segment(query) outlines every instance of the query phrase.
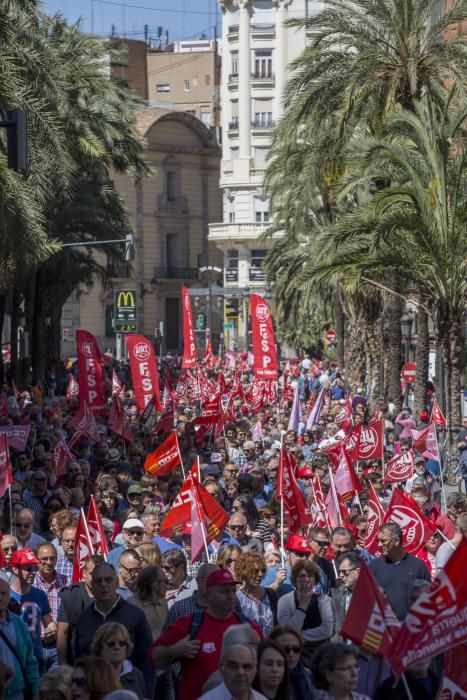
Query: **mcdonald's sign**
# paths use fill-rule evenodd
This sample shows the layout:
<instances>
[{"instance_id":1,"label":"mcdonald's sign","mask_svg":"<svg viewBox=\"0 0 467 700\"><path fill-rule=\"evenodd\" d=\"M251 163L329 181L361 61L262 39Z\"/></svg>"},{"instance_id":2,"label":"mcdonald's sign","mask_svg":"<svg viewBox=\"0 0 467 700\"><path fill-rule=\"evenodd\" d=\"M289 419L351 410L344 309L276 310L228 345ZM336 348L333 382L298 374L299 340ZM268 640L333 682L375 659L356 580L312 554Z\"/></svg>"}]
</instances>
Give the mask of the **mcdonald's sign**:
<instances>
[{"instance_id":1,"label":"mcdonald's sign","mask_svg":"<svg viewBox=\"0 0 467 700\"><path fill-rule=\"evenodd\" d=\"M136 290L122 289L119 290L115 290L115 331L118 333L133 333L137 331L137 294Z\"/></svg>"}]
</instances>

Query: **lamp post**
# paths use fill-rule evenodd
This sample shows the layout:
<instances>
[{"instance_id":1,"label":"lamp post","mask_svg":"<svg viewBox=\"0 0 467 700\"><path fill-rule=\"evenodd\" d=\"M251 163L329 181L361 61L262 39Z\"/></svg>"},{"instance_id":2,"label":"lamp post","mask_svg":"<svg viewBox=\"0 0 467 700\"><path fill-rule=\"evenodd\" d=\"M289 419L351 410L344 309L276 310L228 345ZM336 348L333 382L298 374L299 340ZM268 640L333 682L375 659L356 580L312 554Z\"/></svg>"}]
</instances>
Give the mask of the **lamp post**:
<instances>
[{"instance_id":1,"label":"lamp post","mask_svg":"<svg viewBox=\"0 0 467 700\"><path fill-rule=\"evenodd\" d=\"M207 314L207 318L206 339L211 338L212 332L212 272L221 273L223 269L216 266L209 265L198 268L201 273L208 273L208 288L209 292Z\"/></svg>"},{"instance_id":2,"label":"lamp post","mask_svg":"<svg viewBox=\"0 0 467 700\"><path fill-rule=\"evenodd\" d=\"M404 344L404 363L409 363L410 343L412 333L413 319L413 312L410 310L403 313L400 319L401 333ZM405 386L403 408L407 409L408 407L409 384L406 380Z\"/></svg>"}]
</instances>

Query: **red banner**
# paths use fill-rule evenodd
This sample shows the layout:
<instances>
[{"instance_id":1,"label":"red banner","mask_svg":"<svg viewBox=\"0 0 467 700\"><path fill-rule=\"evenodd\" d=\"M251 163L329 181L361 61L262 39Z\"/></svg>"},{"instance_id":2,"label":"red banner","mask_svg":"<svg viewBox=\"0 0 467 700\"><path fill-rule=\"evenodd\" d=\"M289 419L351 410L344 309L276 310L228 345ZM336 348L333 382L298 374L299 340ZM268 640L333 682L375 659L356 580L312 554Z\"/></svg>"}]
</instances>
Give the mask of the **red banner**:
<instances>
[{"instance_id":1,"label":"red banner","mask_svg":"<svg viewBox=\"0 0 467 700\"><path fill-rule=\"evenodd\" d=\"M123 400L125 393L123 386L121 384L115 369L113 369L112 376L112 396L117 396Z\"/></svg>"},{"instance_id":2,"label":"red banner","mask_svg":"<svg viewBox=\"0 0 467 700\"><path fill-rule=\"evenodd\" d=\"M66 472L66 467L69 461L72 457L68 447L64 440L59 440L56 444L54 450L52 454L51 462L57 477L63 476Z\"/></svg>"},{"instance_id":3,"label":"red banner","mask_svg":"<svg viewBox=\"0 0 467 700\"><path fill-rule=\"evenodd\" d=\"M354 460L364 461L382 458L384 451L384 420L380 420L370 425L361 427L357 454L353 453L348 455Z\"/></svg>"},{"instance_id":4,"label":"red banner","mask_svg":"<svg viewBox=\"0 0 467 700\"><path fill-rule=\"evenodd\" d=\"M104 396L101 354L97 342L92 334L85 330L76 330L76 341L78 376L79 392L80 400L86 402L93 411L102 412L104 405Z\"/></svg>"},{"instance_id":5,"label":"red banner","mask_svg":"<svg viewBox=\"0 0 467 700\"><path fill-rule=\"evenodd\" d=\"M96 442L100 440L100 435L98 431L94 416L90 408L86 402L80 404L78 412L69 423L69 427L75 429L75 431L69 443L70 448L78 442L83 437Z\"/></svg>"},{"instance_id":6,"label":"red banner","mask_svg":"<svg viewBox=\"0 0 467 700\"><path fill-rule=\"evenodd\" d=\"M382 523L385 516L384 510L371 482L370 481L369 490L370 496L368 502L367 533L366 531L365 547L370 553L374 554L378 547L377 534L378 536L378 530Z\"/></svg>"},{"instance_id":7,"label":"red banner","mask_svg":"<svg viewBox=\"0 0 467 700\"><path fill-rule=\"evenodd\" d=\"M4 434L7 437L9 446L22 451L24 450L26 445L31 425L20 425L18 426L0 426L0 436Z\"/></svg>"},{"instance_id":8,"label":"red banner","mask_svg":"<svg viewBox=\"0 0 467 700\"><path fill-rule=\"evenodd\" d=\"M68 385L66 395L67 400L71 400L72 398L80 396L79 395L79 385L72 373L70 373Z\"/></svg>"},{"instance_id":9,"label":"red banner","mask_svg":"<svg viewBox=\"0 0 467 700\"><path fill-rule=\"evenodd\" d=\"M183 328L184 350L182 362L182 369L192 368L196 366L197 357L196 356L196 348L193 323L191 301L188 288L182 287Z\"/></svg>"},{"instance_id":10,"label":"red banner","mask_svg":"<svg viewBox=\"0 0 467 700\"><path fill-rule=\"evenodd\" d=\"M307 505L303 494L296 480L296 465L292 456L282 448L280 452L280 457L278 475L276 486L276 499L279 501L282 497L284 504L284 508L287 524L290 532L295 533L302 527L313 523L313 517Z\"/></svg>"},{"instance_id":11,"label":"red banner","mask_svg":"<svg viewBox=\"0 0 467 700\"><path fill-rule=\"evenodd\" d=\"M443 569L431 585L429 589L421 594L408 612L401 628L395 639L388 659L397 677L413 664L442 653L467 641L467 578L465 571L467 556L467 541L463 538Z\"/></svg>"},{"instance_id":12,"label":"red banner","mask_svg":"<svg viewBox=\"0 0 467 700\"><path fill-rule=\"evenodd\" d=\"M94 553L92 542L88 530L83 508L81 509L76 531L75 538L72 583L76 583L84 580L84 570L85 564L89 556Z\"/></svg>"},{"instance_id":13,"label":"red banner","mask_svg":"<svg viewBox=\"0 0 467 700\"><path fill-rule=\"evenodd\" d=\"M10 458L9 454L8 439L5 434L1 434L0 437L0 496L2 498L12 483L12 475Z\"/></svg>"},{"instance_id":14,"label":"red banner","mask_svg":"<svg viewBox=\"0 0 467 700\"><path fill-rule=\"evenodd\" d=\"M278 379L276 350L273 323L271 314L268 306L261 296L250 293L252 334L254 361L254 370L255 378L272 379Z\"/></svg>"},{"instance_id":15,"label":"red banner","mask_svg":"<svg viewBox=\"0 0 467 700\"><path fill-rule=\"evenodd\" d=\"M394 522L401 528L403 535L403 547L409 554L414 554L420 550L424 546L426 542L436 531L436 526L424 516L414 501L410 501L398 488L395 488L392 494L391 499L382 524L389 522Z\"/></svg>"},{"instance_id":16,"label":"red banner","mask_svg":"<svg viewBox=\"0 0 467 700\"><path fill-rule=\"evenodd\" d=\"M458 645L450 649L445 656L444 666L441 681L436 700L461 700L467 697L466 691L467 687L467 667L466 663L467 655L467 641L464 644Z\"/></svg>"},{"instance_id":17,"label":"red banner","mask_svg":"<svg viewBox=\"0 0 467 700\"><path fill-rule=\"evenodd\" d=\"M437 425L441 426L445 426L446 422L445 418L435 398L432 407L431 417L431 421Z\"/></svg>"},{"instance_id":18,"label":"red banner","mask_svg":"<svg viewBox=\"0 0 467 700\"><path fill-rule=\"evenodd\" d=\"M0 418L7 418L9 414L9 410L7 402L3 394L4 393L0 393Z\"/></svg>"},{"instance_id":19,"label":"red banner","mask_svg":"<svg viewBox=\"0 0 467 700\"><path fill-rule=\"evenodd\" d=\"M191 540L191 561L194 562L200 557L205 547L205 541L207 545L214 539L220 539L223 530L229 520L229 516L226 511L221 508L211 508L209 515L204 505L203 496L210 495L201 485L196 478L192 478L193 490L191 506L191 521L192 525Z\"/></svg>"},{"instance_id":20,"label":"red banner","mask_svg":"<svg viewBox=\"0 0 467 700\"><path fill-rule=\"evenodd\" d=\"M125 441L130 443L134 441L134 437L127 417L123 405L117 395L113 395L112 400L112 405L108 419L108 425L109 429Z\"/></svg>"},{"instance_id":21,"label":"red banner","mask_svg":"<svg viewBox=\"0 0 467 700\"><path fill-rule=\"evenodd\" d=\"M384 596L368 566L362 561L360 565L360 572L340 634L372 654L384 657L388 655L394 638L399 631L400 625L389 603Z\"/></svg>"},{"instance_id":22,"label":"red banner","mask_svg":"<svg viewBox=\"0 0 467 700\"><path fill-rule=\"evenodd\" d=\"M414 454L412 449L408 451L400 454L393 458L385 465L384 474L384 484L395 483L409 479L413 476L414 461Z\"/></svg>"},{"instance_id":23,"label":"red banner","mask_svg":"<svg viewBox=\"0 0 467 700\"><path fill-rule=\"evenodd\" d=\"M99 554L104 557L108 554L108 546L100 515L93 495L91 495L89 508L87 514L87 526L89 535L95 554Z\"/></svg>"},{"instance_id":24,"label":"red banner","mask_svg":"<svg viewBox=\"0 0 467 700\"><path fill-rule=\"evenodd\" d=\"M162 476L168 474L181 464L181 459L177 435L174 430L162 444L146 457L144 467L145 471L153 476Z\"/></svg>"},{"instance_id":25,"label":"red banner","mask_svg":"<svg viewBox=\"0 0 467 700\"><path fill-rule=\"evenodd\" d=\"M130 365L136 404L141 413L154 396L155 402L155 409L159 412L163 411L160 401L159 380L157 363L153 347L150 343L144 336L131 334L126 336L126 341L128 348Z\"/></svg>"}]
</instances>

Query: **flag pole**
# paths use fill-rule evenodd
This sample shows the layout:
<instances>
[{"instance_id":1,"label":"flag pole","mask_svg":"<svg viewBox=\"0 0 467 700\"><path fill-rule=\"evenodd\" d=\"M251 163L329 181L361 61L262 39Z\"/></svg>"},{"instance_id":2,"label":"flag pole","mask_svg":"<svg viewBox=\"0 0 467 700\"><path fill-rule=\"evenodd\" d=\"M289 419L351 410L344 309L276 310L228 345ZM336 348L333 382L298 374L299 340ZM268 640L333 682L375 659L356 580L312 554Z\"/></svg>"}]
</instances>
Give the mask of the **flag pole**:
<instances>
[{"instance_id":1,"label":"flag pole","mask_svg":"<svg viewBox=\"0 0 467 700\"><path fill-rule=\"evenodd\" d=\"M9 502L10 522L10 534L13 535L13 511L12 507L11 490L11 485L9 485L8 488Z\"/></svg>"},{"instance_id":2,"label":"flag pole","mask_svg":"<svg viewBox=\"0 0 467 700\"><path fill-rule=\"evenodd\" d=\"M91 553L92 554L94 555L94 548L90 535L86 518L83 507L82 509L81 507L80 512L83 520L83 524Z\"/></svg>"},{"instance_id":3,"label":"flag pole","mask_svg":"<svg viewBox=\"0 0 467 700\"><path fill-rule=\"evenodd\" d=\"M281 560L282 568L285 568L285 561L284 538L284 502L283 493L281 487L280 506L280 514L281 534L280 538L281 546ZM283 436L281 431L280 450L280 460L279 469L283 470L283 463L282 465L283 456L282 452L283 446ZM280 477L283 484L283 472L284 471L280 471Z\"/></svg>"},{"instance_id":4,"label":"flag pole","mask_svg":"<svg viewBox=\"0 0 467 700\"><path fill-rule=\"evenodd\" d=\"M176 433L177 445L177 449L180 462L184 479L185 481L186 479L186 475L183 462L179 448L178 437ZM199 456L198 458L198 469L199 467ZM174 431L176 432L175 429L174 427Z\"/></svg>"},{"instance_id":5,"label":"flag pole","mask_svg":"<svg viewBox=\"0 0 467 700\"><path fill-rule=\"evenodd\" d=\"M334 481L332 474L332 471L330 466L329 468L330 484L332 492L332 493L336 506L338 517L339 526L342 526L342 517L340 509L340 504L338 499Z\"/></svg>"},{"instance_id":6,"label":"flag pole","mask_svg":"<svg viewBox=\"0 0 467 700\"><path fill-rule=\"evenodd\" d=\"M204 520L202 517L201 511L196 489L193 489L193 496L195 500L196 508L198 515L198 519L201 526L204 545L207 559L207 563L210 563L210 557L209 553L207 540L206 535ZM198 473L201 474L200 469L200 460L198 454L197 458L198 466Z\"/></svg>"},{"instance_id":7,"label":"flag pole","mask_svg":"<svg viewBox=\"0 0 467 700\"><path fill-rule=\"evenodd\" d=\"M402 673L402 676L401 676L404 687L408 700L413 700L413 697L409 687L407 679L405 673Z\"/></svg>"},{"instance_id":8,"label":"flag pole","mask_svg":"<svg viewBox=\"0 0 467 700\"><path fill-rule=\"evenodd\" d=\"M447 505L445 489L444 481L443 476L443 464L441 458L441 454L439 448L438 438L436 425L434 425L434 431L436 443L437 452L439 460L440 474L441 489L442 495L444 499L444 512L447 513Z\"/></svg>"}]
</instances>

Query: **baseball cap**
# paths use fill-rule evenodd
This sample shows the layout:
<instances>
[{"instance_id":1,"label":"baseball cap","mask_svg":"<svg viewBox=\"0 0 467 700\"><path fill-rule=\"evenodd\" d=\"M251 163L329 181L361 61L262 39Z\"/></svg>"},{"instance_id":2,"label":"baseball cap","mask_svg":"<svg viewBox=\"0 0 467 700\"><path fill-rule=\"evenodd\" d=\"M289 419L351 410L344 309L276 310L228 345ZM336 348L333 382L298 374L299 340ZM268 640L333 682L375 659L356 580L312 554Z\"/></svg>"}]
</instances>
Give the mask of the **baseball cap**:
<instances>
[{"instance_id":1,"label":"baseball cap","mask_svg":"<svg viewBox=\"0 0 467 700\"><path fill-rule=\"evenodd\" d=\"M285 547L287 550L292 551L307 553L313 552L309 546L307 538L292 533L289 537Z\"/></svg>"},{"instance_id":2,"label":"baseball cap","mask_svg":"<svg viewBox=\"0 0 467 700\"><path fill-rule=\"evenodd\" d=\"M107 455L107 461L110 462L117 462L119 461L121 456L120 451L116 448L110 448Z\"/></svg>"},{"instance_id":3,"label":"baseball cap","mask_svg":"<svg viewBox=\"0 0 467 700\"><path fill-rule=\"evenodd\" d=\"M206 589L214 586L231 585L235 585L239 583L239 582L235 580L230 572L226 570L219 569L219 570L214 571L207 577L206 584Z\"/></svg>"},{"instance_id":4,"label":"baseball cap","mask_svg":"<svg viewBox=\"0 0 467 700\"><path fill-rule=\"evenodd\" d=\"M139 484L131 484L127 491L127 494L136 494L141 495L143 492Z\"/></svg>"},{"instance_id":5,"label":"baseball cap","mask_svg":"<svg viewBox=\"0 0 467 700\"><path fill-rule=\"evenodd\" d=\"M298 470L297 474L298 478L312 478L314 477L314 473L310 467L308 466L304 466L304 467Z\"/></svg>"},{"instance_id":6,"label":"baseball cap","mask_svg":"<svg viewBox=\"0 0 467 700\"><path fill-rule=\"evenodd\" d=\"M211 454L210 463L213 464L217 464L221 462L222 460L222 455L219 453L215 452Z\"/></svg>"},{"instance_id":7,"label":"baseball cap","mask_svg":"<svg viewBox=\"0 0 467 700\"><path fill-rule=\"evenodd\" d=\"M131 518L127 520L126 520L123 525L123 529L126 530L133 528L139 528L143 530L144 530L144 525L142 521L136 518Z\"/></svg>"},{"instance_id":8,"label":"baseball cap","mask_svg":"<svg viewBox=\"0 0 467 700\"><path fill-rule=\"evenodd\" d=\"M36 557L32 549L21 549L23 550L18 550L13 553L11 561L11 566L16 566L39 565L40 561Z\"/></svg>"}]
</instances>

